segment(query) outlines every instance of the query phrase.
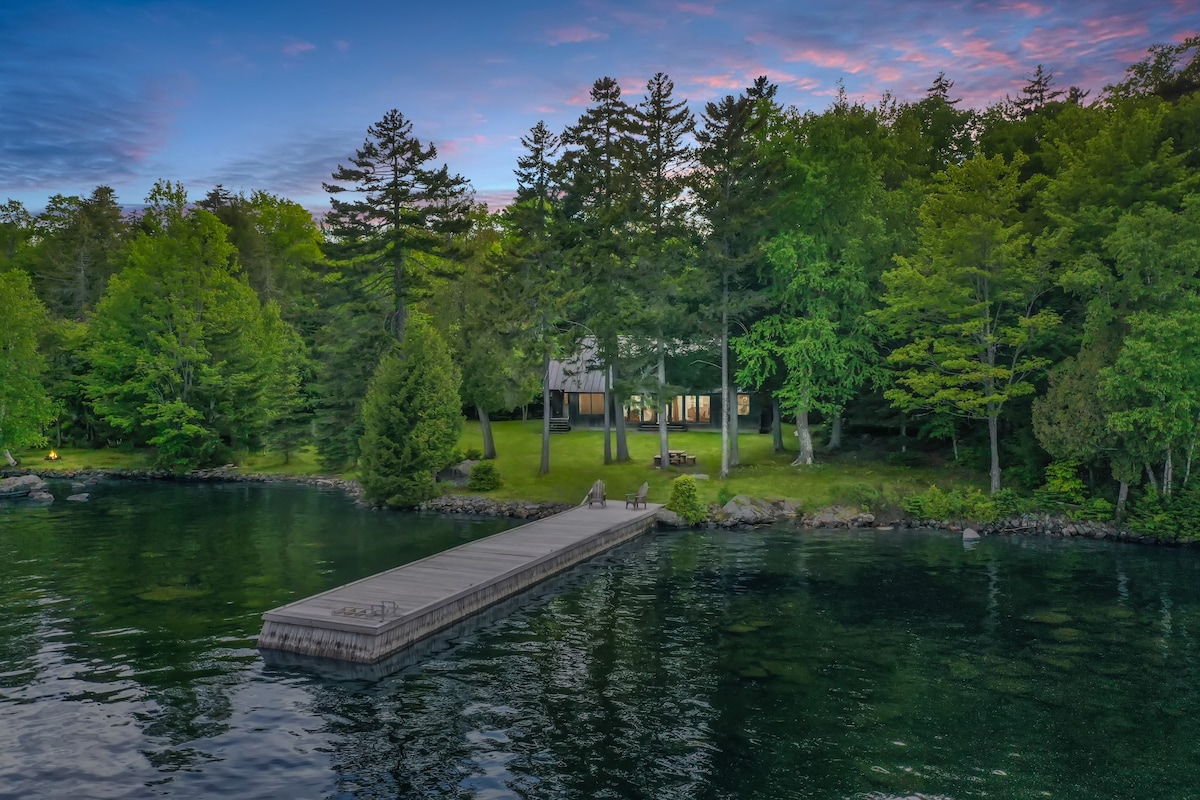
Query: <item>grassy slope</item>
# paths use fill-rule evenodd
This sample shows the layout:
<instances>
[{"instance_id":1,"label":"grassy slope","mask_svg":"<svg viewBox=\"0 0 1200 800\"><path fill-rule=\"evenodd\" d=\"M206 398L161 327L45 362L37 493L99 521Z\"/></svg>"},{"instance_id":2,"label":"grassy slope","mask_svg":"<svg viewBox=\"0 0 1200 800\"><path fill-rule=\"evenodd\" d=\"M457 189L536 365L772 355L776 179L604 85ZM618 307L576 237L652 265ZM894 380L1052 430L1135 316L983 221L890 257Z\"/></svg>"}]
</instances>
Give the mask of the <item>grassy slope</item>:
<instances>
[{"instance_id":1,"label":"grassy slope","mask_svg":"<svg viewBox=\"0 0 1200 800\"><path fill-rule=\"evenodd\" d=\"M597 478L604 480L610 497L619 500L645 482L650 484L649 500L664 503L669 497L671 480L681 473L707 474L711 479L698 481L700 499L706 503L715 502L723 486L731 494L742 494L771 499L794 499L811 508L835 504L858 504L867 499L873 507L895 503L905 495L937 484L943 487L981 483L981 477L964 471L944 468L898 466L887 463L880 453L853 451L831 456L818 451L816 466L800 468L789 465L795 453L772 454L770 436L744 432L740 439L742 466L735 468L728 482L717 481L720 461L720 435L709 431L670 434L670 448L684 450L697 457L696 467L655 469L652 458L658 451L657 433L628 432L631 463L603 465L602 431L579 429L551 436L551 472L539 477L541 422L497 422L493 426L498 456L496 463L504 485L487 495L495 498L578 503ZM152 455L144 451L63 448L59 462L43 462L44 450L20 452L23 465L33 469L144 468L152 467ZM238 466L247 473L313 475L322 473L313 450L305 447L285 464L282 457L274 453L250 454ZM467 422L459 444L463 450L483 448L479 424ZM338 477L354 478L352 471Z\"/></svg>"}]
</instances>

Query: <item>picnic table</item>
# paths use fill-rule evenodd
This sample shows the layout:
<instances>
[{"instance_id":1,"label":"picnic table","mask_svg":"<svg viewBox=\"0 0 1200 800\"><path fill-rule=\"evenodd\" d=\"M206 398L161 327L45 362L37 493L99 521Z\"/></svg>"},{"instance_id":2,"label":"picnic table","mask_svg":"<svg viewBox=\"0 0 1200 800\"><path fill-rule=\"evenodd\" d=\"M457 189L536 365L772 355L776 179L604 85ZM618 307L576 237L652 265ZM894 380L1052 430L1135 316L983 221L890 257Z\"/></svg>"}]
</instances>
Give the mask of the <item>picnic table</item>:
<instances>
[{"instance_id":1,"label":"picnic table","mask_svg":"<svg viewBox=\"0 0 1200 800\"><path fill-rule=\"evenodd\" d=\"M696 465L696 456L687 454L684 450L668 450L669 465L675 466ZM661 454L654 455L654 462L656 466L661 466Z\"/></svg>"}]
</instances>

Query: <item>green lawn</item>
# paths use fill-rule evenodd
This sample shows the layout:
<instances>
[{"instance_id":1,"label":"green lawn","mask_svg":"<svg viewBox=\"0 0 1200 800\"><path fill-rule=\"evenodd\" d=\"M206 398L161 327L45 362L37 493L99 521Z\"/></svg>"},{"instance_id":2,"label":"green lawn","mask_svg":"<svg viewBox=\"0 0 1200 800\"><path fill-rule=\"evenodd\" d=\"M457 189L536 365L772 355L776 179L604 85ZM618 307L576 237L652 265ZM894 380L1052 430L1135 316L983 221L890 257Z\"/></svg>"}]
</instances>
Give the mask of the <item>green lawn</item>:
<instances>
[{"instance_id":1,"label":"green lawn","mask_svg":"<svg viewBox=\"0 0 1200 800\"><path fill-rule=\"evenodd\" d=\"M657 433L628 432L631 463L603 465L603 432L581 429L551 436L550 475L539 477L541 421L493 423L498 467L504 485L487 495L499 498L578 503L596 479L604 479L610 498L634 491L644 481L650 484L649 500L663 503L669 498L671 481L681 473L706 474L711 480L697 481L702 502L715 502L723 485L730 494L743 494L770 499L795 499L812 508L840 503L856 504L881 498L894 502L904 495L925 489L935 483L944 487L979 483L981 477L949 468L907 467L889 464L874 453L847 452L831 457L818 451L816 465L802 468L790 466L795 452L773 454L770 435L743 433L739 439L742 465L733 469L729 481L717 481L720 463L720 435L714 431L671 433L670 449L681 449L697 457L696 467L657 469L652 463L659 446ZM482 437L477 423L467 422L461 441L461 449L482 449Z\"/></svg>"},{"instance_id":2,"label":"green lawn","mask_svg":"<svg viewBox=\"0 0 1200 800\"><path fill-rule=\"evenodd\" d=\"M789 465L795 452L773 454L769 435L742 433L740 440L742 466L734 468L729 481L717 481L720 462L720 435L714 431L672 433L669 447L686 451L698 459L695 467L656 469L652 459L658 451L658 434L632 430L627 434L632 462L603 465L602 431L581 429L551 436L551 469L549 475L539 477L541 420L493 423L498 456L496 463L504 485L486 495L499 499L578 503L596 479L604 480L610 497L618 499L648 481L650 502L667 502L671 481L680 474L708 475L710 479L697 481L701 500L706 503L716 502L721 491L770 499L793 499L810 509L836 504L894 507L902 497L936 484L944 488L983 484L983 476L947 467L906 467L888 463L880 450L850 450L834 455L818 452L816 466L800 468ZM62 448L60 461L44 462L46 448L18 453L23 465L32 469L149 468L154 456L148 451ZM276 453L249 454L240 460L239 469L244 472L303 476L324 474L311 446L292 454L288 464ZM459 443L462 450L483 449L479 423L468 422ZM353 479L353 471L336 476Z\"/></svg>"}]
</instances>

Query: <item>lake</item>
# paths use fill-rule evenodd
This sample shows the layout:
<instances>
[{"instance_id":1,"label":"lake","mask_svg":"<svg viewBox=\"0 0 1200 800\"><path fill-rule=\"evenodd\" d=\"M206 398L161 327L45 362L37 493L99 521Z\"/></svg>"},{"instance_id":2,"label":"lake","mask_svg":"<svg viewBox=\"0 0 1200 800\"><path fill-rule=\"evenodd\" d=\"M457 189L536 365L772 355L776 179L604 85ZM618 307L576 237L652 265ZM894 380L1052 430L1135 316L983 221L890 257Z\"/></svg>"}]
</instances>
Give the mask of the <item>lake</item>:
<instances>
[{"instance_id":1,"label":"lake","mask_svg":"<svg viewBox=\"0 0 1200 800\"><path fill-rule=\"evenodd\" d=\"M1194 798L1200 784L1200 556L1188 550L1100 542L991 537L970 548L945 532L766 530L666 532L649 535L561 581L515 612L468 633L399 672L373 679L267 664L253 646L263 610L506 528L511 523L374 512L358 509L340 493L290 485L113 482L96 486L91 503L32 508L0 503L0 796L19 798L870 798Z\"/></svg>"}]
</instances>

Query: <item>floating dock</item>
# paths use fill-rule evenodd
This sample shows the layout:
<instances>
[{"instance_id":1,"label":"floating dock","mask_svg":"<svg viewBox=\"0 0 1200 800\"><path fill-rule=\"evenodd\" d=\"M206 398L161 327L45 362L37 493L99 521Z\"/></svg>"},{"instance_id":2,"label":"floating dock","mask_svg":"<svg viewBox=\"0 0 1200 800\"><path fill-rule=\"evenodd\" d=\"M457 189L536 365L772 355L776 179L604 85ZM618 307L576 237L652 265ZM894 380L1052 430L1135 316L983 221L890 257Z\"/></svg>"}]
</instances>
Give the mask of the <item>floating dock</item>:
<instances>
[{"instance_id":1,"label":"floating dock","mask_svg":"<svg viewBox=\"0 0 1200 800\"><path fill-rule=\"evenodd\" d=\"M657 504L631 511L614 502L606 507L578 507L327 591L263 613L264 624L258 640L258 648L365 664L375 663L654 527Z\"/></svg>"}]
</instances>

